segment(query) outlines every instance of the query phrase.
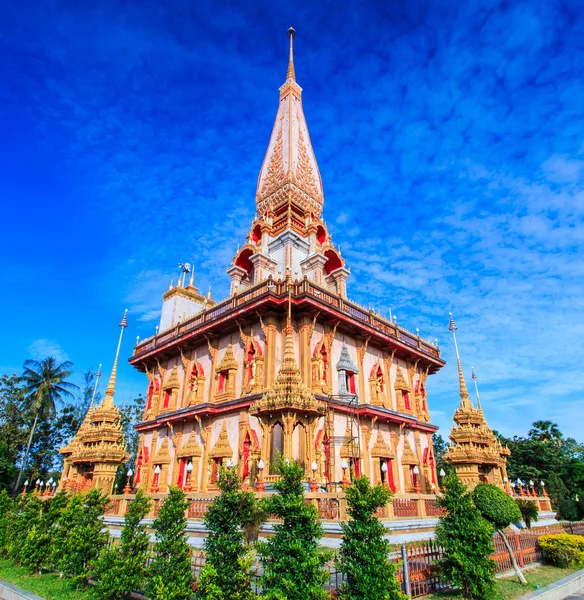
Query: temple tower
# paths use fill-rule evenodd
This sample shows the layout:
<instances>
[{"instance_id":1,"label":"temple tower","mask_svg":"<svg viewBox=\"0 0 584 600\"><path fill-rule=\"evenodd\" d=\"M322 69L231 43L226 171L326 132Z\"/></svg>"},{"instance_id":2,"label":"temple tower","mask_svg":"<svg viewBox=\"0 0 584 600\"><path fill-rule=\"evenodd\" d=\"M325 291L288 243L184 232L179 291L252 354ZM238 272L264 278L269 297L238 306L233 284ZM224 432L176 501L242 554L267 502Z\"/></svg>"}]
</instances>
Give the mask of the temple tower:
<instances>
[{"instance_id":1,"label":"temple tower","mask_svg":"<svg viewBox=\"0 0 584 600\"><path fill-rule=\"evenodd\" d=\"M510 453L509 449L501 444L487 424L481 407L476 376L473 367L473 377L475 384L477 400L477 409L470 400L464 377L460 359L456 336L457 327L451 313L449 328L453 335L458 370L460 394L461 399L459 408L455 411L453 419L455 424L451 430L450 437L452 444L447 450L444 456L444 460L452 465L462 481L471 489L482 482L493 483L509 493L510 489L507 480L506 461Z\"/></svg>"},{"instance_id":2,"label":"temple tower","mask_svg":"<svg viewBox=\"0 0 584 600\"><path fill-rule=\"evenodd\" d=\"M307 481L336 491L344 476L365 474L375 481L386 481L397 494L432 493L438 491L431 438L437 427L431 423L426 392L426 378L444 366L437 346L370 309L350 301L347 296L348 268L323 219L324 191L302 104L302 89L297 82L293 51L294 29L288 30L289 57L285 80L280 89L276 116L258 179L255 200L257 213L243 244L239 246L227 271L230 281L229 297L217 302L199 295L191 278L190 290L179 282L163 295L162 319L154 335L138 343L129 362L149 378L143 420L137 427L141 435L136 465L135 485L152 493L164 494L172 484L194 493L215 491L219 465L235 464L245 486L267 485L277 476L272 471L274 459L279 454L304 464Z\"/></svg>"},{"instance_id":3,"label":"temple tower","mask_svg":"<svg viewBox=\"0 0 584 600\"><path fill-rule=\"evenodd\" d=\"M121 329L113 367L104 399L97 407L93 408L93 398L85 419L71 442L60 450L64 458L64 466L58 488L74 491L80 491L96 488L111 494L118 467L126 462L129 456L126 450L124 436L120 423L120 413L114 402L115 385L119 354L124 330L127 326L126 311L120 324Z\"/></svg>"}]
</instances>

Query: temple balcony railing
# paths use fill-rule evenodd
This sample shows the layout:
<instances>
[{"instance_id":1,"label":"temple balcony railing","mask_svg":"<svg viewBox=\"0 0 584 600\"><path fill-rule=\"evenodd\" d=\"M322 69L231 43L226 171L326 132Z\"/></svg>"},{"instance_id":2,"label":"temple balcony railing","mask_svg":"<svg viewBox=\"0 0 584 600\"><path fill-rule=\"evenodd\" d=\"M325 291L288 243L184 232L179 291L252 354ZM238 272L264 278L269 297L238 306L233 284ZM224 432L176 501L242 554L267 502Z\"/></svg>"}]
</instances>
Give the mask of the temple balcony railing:
<instances>
[{"instance_id":1,"label":"temple balcony railing","mask_svg":"<svg viewBox=\"0 0 584 600\"><path fill-rule=\"evenodd\" d=\"M232 314L238 313L242 308L262 298L267 299L284 300L290 291L292 298L308 298L312 301L329 307L360 321L395 340L442 362L439 347L423 339L418 335L384 318L370 309L365 308L322 287L307 279L291 282L268 279L217 304L201 312L189 319L140 342L135 346L132 358L132 362L151 351L188 334L199 328Z\"/></svg>"}]
</instances>

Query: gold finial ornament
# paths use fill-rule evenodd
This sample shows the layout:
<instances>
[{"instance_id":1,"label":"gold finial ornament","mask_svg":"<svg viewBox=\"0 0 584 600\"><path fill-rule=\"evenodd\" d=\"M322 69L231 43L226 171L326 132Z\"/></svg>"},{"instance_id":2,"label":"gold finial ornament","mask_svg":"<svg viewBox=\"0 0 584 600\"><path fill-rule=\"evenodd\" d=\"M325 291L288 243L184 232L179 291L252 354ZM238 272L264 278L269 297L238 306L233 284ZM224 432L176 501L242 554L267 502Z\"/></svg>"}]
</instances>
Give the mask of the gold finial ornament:
<instances>
[{"instance_id":1,"label":"gold finial ornament","mask_svg":"<svg viewBox=\"0 0 584 600\"><path fill-rule=\"evenodd\" d=\"M294 27L290 27L287 32L290 42L290 51L288 67L286 79L289 80L296 81L295 76L294 64L293 59L293 39L296 34Z\"/></svg>"},{"instance_id":2,"label":"gold finial ornament","mask_svg":"<svg viewBox=\"0 0 584 600\"><path fill-rule=\"evenodd\" d=\"M472 378L474 382L477 401L477 405L478 409L482 410L480 397L478 388L477 377L473 366L472 368L471 366L472 372Z\"/></svg>"},{"instance_id":3,"label":"gold finial ornament","mask_svg":"<svg viewBox=\"0 0 584 600\"><path fill-rule=\"evenodd\" d=\"M449 329L453 335L456 356L458 368L459 382L460 393L461 401L461 406L466 406L471 404L469 400L469 396L464 377L462 369L461 364L457 342L456 335L457 326L453 318L452 313L450 313L450 320Z\"/></svg>"}]
</instances>

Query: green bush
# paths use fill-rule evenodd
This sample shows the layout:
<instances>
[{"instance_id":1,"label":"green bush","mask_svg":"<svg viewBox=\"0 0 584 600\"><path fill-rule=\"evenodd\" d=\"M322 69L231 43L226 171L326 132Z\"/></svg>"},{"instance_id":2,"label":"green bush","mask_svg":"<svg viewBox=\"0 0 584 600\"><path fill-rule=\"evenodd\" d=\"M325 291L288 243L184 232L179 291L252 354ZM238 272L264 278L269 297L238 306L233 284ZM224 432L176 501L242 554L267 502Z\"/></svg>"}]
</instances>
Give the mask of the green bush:
<instances>
[{"instance_id":1,"label":"green bush","mask_svg":"<svg viewBox=\"0 0 584 600\"><path fill-rule=\"evenodd\" d=\"M565 567L572 565L579 565L584 564L584 536L562 533L560 534L552 534L539 537L538 542L549 560L558 566Z\"/></svg>"},{"instance_id":2,"label":"green bush","mask_svg":"<svg viewBox=\"0 0 584 600\"><path fill-rule=\"evenodd\" d=\"M103 524L102 517L109 500L107 496L97 489L93 489L88 494L75 494L71 496L69 502L62 512L59 519L54 544L54 564L63 575L74 579L77 584L86 585L101 552L108 542L108 533Z\"/></svg>"},{"instance_id":3,"label":"green bush","mask_svg":"<svg viewBox=\"0 0 584 600\"><path fill-rule=\"evenodd\" d=\"M130 502L125 518L121 536L121 542L103 550L97 562L95 572L97 580L95 588L95 594L99 600L121 600L132 591L144 591L147 572L146 563L149 553L150 537L142 523L150 508L150 499L144 495L143 490L139 489L137 493L135 499Z\"/></svg>"},{"instance_id":4,"label":"green bush","mask_svg":"<svg viewBox=\"0 0 584 600\"><path fill-rule=\"evenodd\" d=\"M538 518L539 511L538 506L536 502L520 498L515 500L515 501L521 513L522 518L525 523L527 528L530 529L533 522L537 522Z\"/></svg>"},{"instance_id":5,"label":"green bush","mask_svg":"<svg viewBox=\"0 0 584 600\"><path fill-rule=\"evenodd\" d=\"M21 564L23 557L23 551L26 547L27 539L31 530L36 527L41 518L43 503L36 494L27 494L27 495L19 497L11 514L7 524L8 530L8 555L16 564Z\"/></svg>"},{"instance_id":6,"label":"green bush","mask_svg":"<svg viewBox=\"0 0 584 600\"><path fill-rule=\"evenodd\" d=\"M497 530L504 529L513 523L520 521L522 517L521 512L516 502L506 493L495 485L485 483L481 483L474 489L472 494L475 505L479 510L484 518L495 526Z\"/></svg>"},{"instance_id":7,"label":"green bush","mask_svg":"<svg viewBox=\"0 0 584 600\"><path fill-rule=\"evenodd\" d=\"M495 563L489 557L494 552L493 535L493 526L485 520L473 502L472 497L455 473L448 473L444 479L445 496L438 497L437 503L446 513L440 517L436 532L436 541L444 550L443 557L438 563L441 574L444 580L460 589L463 598L477 600L492 600L494 592L494 577Z\"/></svg>"},{"instance_id":8,"label":"green bush","mask_svg":"<svg viewBox=\"0 0 584 600\"><path fill-rule=\"evenodd\" d=\"M149 568L149 575L147 590L147 595L153 600L190 600L193 596L193 584L194 580L191 563L190 550L185 535L186 519L185 514L189 503L183 491L176 487L171 487L167 496L163 502L158 515L153 524L156 539L155 556Z\"/></svg>"},{"instance_id":9,"label":"green bush","mask_svg":"<svg viewBox=\"0 0 584 600\"><path fill-rule=\"evenodd\" d=\"M359 477L345 489L349 514L351 518L347 523L340 523L344 534L340 550L338 568L345 576L345 581L340 591L339 598L343 600L400 600L405 598L400 590L400 585L396 579L396 565L389 560L391 545L385 538L386 530L374 513L388 503L392 495L390 490L382 485L372 487L366 477Z\"/></svg>"},{"instance_id":10,"label":"green bush","mask_svg":"<svg viewBox=\"0 0 584 600\"><path fill-rule=\"evenodd\" d=\"M323 533L317 508L311 504L305 504L303 482L305 476L304 469L299 463L283 460L276 467L276 472L281 478L273 484L277 492L264 500L263 505L266 512L279 518L283 521L274 525L275 535L266 542L257 544L264 568L262 583L266 600L325 600L329 597L324 587L328 574L323 567L332 555L321 548L320 543Z\"/></svg>"},{"instance_id":11,"label":"green bush","mask_svg":"<svg viewBox=\"0 0 584 600\"><path fill-rule=\"evenodd\" d=\"M226 469L220 468L217 484L222 493L214 501L205 515L204 522L209 533L205 541L206 563L198 587L197 598L204 600L214 600L218 598L229 600L250 600L256 597L251 590L252 573L249 562L250 549L246 544L246 527L253 523L258 513L257 503L253 492L241 491L241 480L234 468Z\"/></svg>"},{"instance_id":12,"label":"green bush","mask_svg":"<svg viewBox=\"0 0 584 600\"><path fill-rule=\"evenodd\" d=\"M68 503L69 499L66 493L60 492L52 498L47 499L42 502L42 511L38 520L33 523L23 544L21 550L21 562L24 567L35 573L40 573L44 567L47 571L52 568L51 557L51 552L57 528L57 524L64 510Z\"/></svg>"},{"instance_id":13,"label":"green bush","mask_svg":"<svg viewBox=\"0 0 584 600\"><path fill-rule=\"evenodd\" d=\"M4 555L7 550L9 528L7 527L10 520L11 514L14 508L14 503L5 489L0 492L0 555Z\"/></svg>"}]
</instances>

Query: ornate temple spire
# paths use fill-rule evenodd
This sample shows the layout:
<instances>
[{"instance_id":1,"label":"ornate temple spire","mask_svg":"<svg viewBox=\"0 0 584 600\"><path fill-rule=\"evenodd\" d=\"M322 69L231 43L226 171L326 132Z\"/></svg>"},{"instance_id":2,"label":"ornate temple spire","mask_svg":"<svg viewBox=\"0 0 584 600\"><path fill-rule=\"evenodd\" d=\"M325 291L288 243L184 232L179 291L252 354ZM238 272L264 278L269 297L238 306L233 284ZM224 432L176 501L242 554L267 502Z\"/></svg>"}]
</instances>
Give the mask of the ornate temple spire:
<instances>
[{"instance_id":1,"label":"ornate temple spire","mask_svg":"<svg viewBox=\"0 0 584 600\"><path fill-rule=\"evenodd\" d=\"M482 410L481 402L478 388L477 377L475 372L474 367L471 367L472 371L472 378L474 382L477 401L477 405L478 409Z\"/></svg>"},{"instance_id":2,"label":"ornate temple spire","mask_svg":"<svg viewBox=\"0 0 584 600\"><path fill-rule=\"evenodd\" d=\"M119 325L121 329L117 349L112 370L106 391L106 394L100 406L108 409L113 408L114 404L115 385L119 355L124 330L127 326L127 320L126 316L128 311L126 309Z\"/></svg>"},{"instance_id":3,"label":"ornate temple spire","mask_svg":"<svg viewBox=\"0 0 584 600\"><path fill-rule=\"evenodd\" d=\"M449 329L453 335L455 350L457 361L461 402L461 407L471 407L472 405L469 400L469 396L464 377L461 365L457 343L456 335L455 330L456 332L457 327L453 319L452 313L450 313L450 320Z\"/></svg>"},{"instance_id":4,"label":"ornate temple spire","mask_svg":"<svg viewBox=\"0 0 584 600\"><path fill-rule=\"evenodd\" d=\"M290 51L288 67L287 74L287 78L286 76L287 81L296 81L295 76L293 57L293 39L296 34L294 27L290 27L287 32L290 40Z\"/></svg>"},{"instance_id":5,"label":"ornate temple spire","mask_svg":"<svg viewBox=\"0 0 584 600\"><path fill-rule=\"evenodd\" d=\"M323 205L323 192L321 178L311 142L302 106L302 89L296 81L293 57L293 39L296 31L292 27L288 31L290 52L286 80L280 89L280 102L267 151L259 174L256 195L257 214L264 215L269 213L286 214L286 206L294 206L299 217L313 215L320 218Z\"/></svg>"}]
</instances>

